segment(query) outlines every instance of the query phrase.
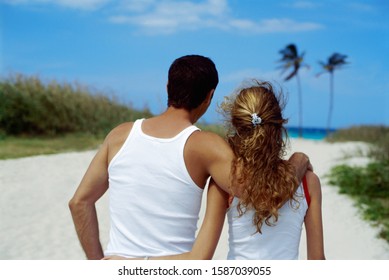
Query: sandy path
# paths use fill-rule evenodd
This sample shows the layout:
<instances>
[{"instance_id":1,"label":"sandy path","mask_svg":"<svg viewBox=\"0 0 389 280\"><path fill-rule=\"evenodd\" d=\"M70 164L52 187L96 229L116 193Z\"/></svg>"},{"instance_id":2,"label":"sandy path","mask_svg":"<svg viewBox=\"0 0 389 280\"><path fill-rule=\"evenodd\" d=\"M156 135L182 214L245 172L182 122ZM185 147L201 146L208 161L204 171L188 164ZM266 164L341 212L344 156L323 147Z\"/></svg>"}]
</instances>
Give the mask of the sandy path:
<instances>
[{"instance_id":1,"label":"sandy path","mask_svg":"<svg viewBox=\"0 0 389 280\"><path fill-rule=\"evenodd\" d=\"M332 166L342 163L347 163L351 165L363 165L367 163L366 158L356 156L360 151L366 150L366 145L359 143L343 143L331 144L319 141L297 140L293 140L292 145L294 151L301 151L308 154L313 165L315 173L321 178L323 202L323 218L326 259L346 259L350 260L355 259L389 259L389 247L388 243L381 239L377 238L379 230L362 219L358 209L354 207L354 203L348 196L338 194L337 188L333 186L329 186L325 177ZM300 254L301 258L306 258L306 254L305 233L302 236ZM348 156L353 155L353 158L344 159L346 154Z\"/></svg>"},{"instance_id":2,"label":"sandy path","mask_svg":"<svg viewBox=\"0 0 389 280\"><path fill-rule=\"evenodd\" d=\"M95 152L70 153L0 161L0 259L83 259L84 255L80 247L76 236L67 204L75 190ZM328 186L322 177L323 199L323 209L326 253L327 259L389 259L389 245L382 240L376 238L378 230L361 220L357 210L349 198L338 194L336 188ZM349 143L332 145L317 141L299 140L292 140L293 150L303 151L309 154L317 174L321 177L326 173L333 164L338 163L344 151L352 152L358 145ZM105 196L97 205L100 222L102 244L106 245L108 238L108 232L107 197ZM227 231L225 227L214 259L225 259L227 251ZM305 238L303 234L301 246L301 258L305 258ZM352 159L356 163L364 162L364 158Z\"/></svg>"}]
</instances>

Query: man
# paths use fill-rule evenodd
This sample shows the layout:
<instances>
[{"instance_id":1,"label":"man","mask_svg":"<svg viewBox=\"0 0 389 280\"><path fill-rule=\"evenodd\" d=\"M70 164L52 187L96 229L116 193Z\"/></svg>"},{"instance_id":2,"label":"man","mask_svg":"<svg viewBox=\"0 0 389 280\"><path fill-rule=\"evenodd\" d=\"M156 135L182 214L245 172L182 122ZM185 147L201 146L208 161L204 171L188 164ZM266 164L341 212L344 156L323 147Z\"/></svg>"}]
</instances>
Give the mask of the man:
<instances>
[{"instance_id":1,"label":"man","mask_svg":"<svg viewBox=\"0 0 389 280\"><path fill-rule=\"evenodd\" d=\"M110 188L110 213L111 219L110 240L105 255L130 258L201 259L211 259L217 244L223 224L227 202L227 192L231 192L230 179L230 169L233 158L233 152L227 143L216 134L199 130L193 125L208 109L218 82L218 74L214 63L208 58L197 55L190 55L175 59L169 70L167 89L168 95L168 109L163 113L153 118L122 124L111 131L90 165L69 205L80 241L88 259L102 259L104 255L99 239L98 224L95 206L96 201ZM215 186L208 190L208 202L204 221L196 240L195 234L202 192L210 176L224 192ZM295 154L293 158L298 178L302 178L309 163L304 154Z\"/></svg>"}]
</instances>

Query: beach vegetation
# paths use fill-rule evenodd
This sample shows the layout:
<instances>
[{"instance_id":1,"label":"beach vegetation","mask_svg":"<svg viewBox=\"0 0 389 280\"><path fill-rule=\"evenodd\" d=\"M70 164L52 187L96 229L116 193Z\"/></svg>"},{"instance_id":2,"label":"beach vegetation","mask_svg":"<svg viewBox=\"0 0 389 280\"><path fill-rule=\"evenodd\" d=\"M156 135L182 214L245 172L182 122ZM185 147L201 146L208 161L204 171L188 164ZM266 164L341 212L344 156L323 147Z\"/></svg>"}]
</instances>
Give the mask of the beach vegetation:
<instances>
[{"instance_id":1,"label":"beach vegetation","mask_svg":"<svg viewBox=\"0 0 389 280\"><path fill-rule=\"evenodd\" d=\"M0 80L0 125L1 137L8 136L57 136L72 133L84 133L94 135L98 135L105 134L117 125L125 121L130 121L145 116L151 116L150 112L147 108L143 110L136 110L127 104L121 103L113 96L108 95L78 83L59 83L55 81L44 82L36 76L26 76L19 74Z\"/></svg>"},{"instance_id":2,"label":"beach vegetation","mask_svg":"<svg viewBox=\"0 0 389 280\"><path fill-rule=\"evenodd\" d=\"M135 109L130 105L120 102L113 96L78 83L59 83L54 80L45 83L39 77L16 74L4 79L0 80L0 159L17 158L45 154L53 154L62 152L79 151L97 149L108 132L120 123L137 119L151 117L152 114L147 107L143 110ZM202 129L224 135L223 127L218 125L203 123L196 124Z\"/></svg>"},{"instance_id":3,"label":"beach vegetation","mask_svg":"<svg viewBox=\"0 0 389 280\"><path fill-rule=\"evenodd\" d=\"M328 135L325 140L331 143L337 142L341 142L356 141L368 143L370 144L370 149L368 153L368 156L375 160L380 161L389 161L389 127L382 125L362 125L360 126L354 126L347 128L343 129L339 129Z\"/></svg>"},{"instance_id":4,"label":"beach vegetation","mask_svg":"<svg viewBox=\"0 0 389 280\"><path fill-rule=\"evenodd\" d=\"M39 77L16 74L0 80L0 159L22 157L43 154L94 149L101 144L105 136L112 128L125 121L132 121L139 118L153 116L148 109L138 110L129 105L118 101L115 96L104 93L78 83L59 83L54 80L47 82L42 81Z\"/></svg>"},{"instance_id":5,"label":"beach vegetation","mask_svg":"<svg viewBox=\"0 0 389 280\"><path fill-rule=\"evenodd\" d=\"M372 222L380 228L380 236L389 242L389 127L381 126L360 126L336 131L329 139L331 142L342 141L361 141L369 143L371 147L367 155L371 161L365 166L349 166L344 164L333 167L328 174L329 182L332 185L338 186L340 192L349 195L354 199L361 210L363 217Z\"/></svg>"},{"instance_id":6,"label":"beach vegetation","mask_svg":"<svg viewBox=\"0 0 389 280\"><path fill-rule=\"evenodd\" d=\"M0 160L25 157L47 154L54 154L68 152L82 151L98 149L98 148L102 143L105 137L89 134L74 133L58 136L7 136L0 140Z\"/></svg>"}]
</instances>

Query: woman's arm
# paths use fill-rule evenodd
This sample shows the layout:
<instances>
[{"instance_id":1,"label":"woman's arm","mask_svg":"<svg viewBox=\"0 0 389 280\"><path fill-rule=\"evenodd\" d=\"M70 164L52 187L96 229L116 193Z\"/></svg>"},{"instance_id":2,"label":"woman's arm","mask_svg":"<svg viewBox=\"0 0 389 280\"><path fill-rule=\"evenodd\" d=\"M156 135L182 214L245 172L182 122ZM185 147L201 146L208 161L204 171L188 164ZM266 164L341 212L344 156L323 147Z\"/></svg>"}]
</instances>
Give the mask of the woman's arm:
<instances>
[{"instance_id":1,"label":"woman's arm","mask_svg":"<svg viewBox=\"0 0 389 280\"><path fill-rule=\"evenodd\" d=\"M226 211L228 206L228 194L221 190L211 178L211 180L208 187L206 211L204 219L191 251L186 253L176 255L156 257L149 257L150 260L208 260L212 259L220 237L224 223ZM121 259L127 259L119 256L106 256L104 260ZM143 258L137 258L135 259L128 259L131 260L138 260Z\"/></svg>"},{"instance_id":2,"label":"woman's arm","mask_svg":"<svg viewBox=\"0 0 389 280\"><path fill-rule=\"evenodd\" d=\"M306 234L307 242L307 258L310 260L325 260L324 248L322 214L322 199L321 186L320 181L317 175L310 171L306 173L308 188L311 200L305 219Z\"/></svg>"}]
</instances>

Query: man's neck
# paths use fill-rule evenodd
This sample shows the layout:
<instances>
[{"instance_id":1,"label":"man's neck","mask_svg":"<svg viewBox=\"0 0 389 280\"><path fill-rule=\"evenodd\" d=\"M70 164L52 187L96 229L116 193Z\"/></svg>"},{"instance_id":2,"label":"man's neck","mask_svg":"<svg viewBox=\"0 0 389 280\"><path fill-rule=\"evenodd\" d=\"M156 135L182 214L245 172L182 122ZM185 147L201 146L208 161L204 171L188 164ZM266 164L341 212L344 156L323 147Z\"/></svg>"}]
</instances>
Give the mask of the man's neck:
<instances>
[{"instance_id":1,"label":"man's neck","mask_svg":"<svg viewBox=\"0 0 389 280\"><path fill-rule=\"evenodd\" d=\"M142 125L142 129L145 134L156 137L161 138L172 138L186 128L193 124L193 117L191 113L184 109L178 109L173 107L169 107L166 111L159 115L155 117L145 120Z\"/></svg>"},{"instance_id":2,"label":"man's neck","mask_svg":"<svg viewBox=\"0 0 389 280\"><path fill-rule=\"evenodd\" d=\"M178 123L183 124L182 123L186 124L190 123L192 125L198 121L198 119L202 116L195 110L189 111L185 109L180 108L168 107L166 111L160 115L160 117L167 120L172 119L175 123L180 124Z\"/></svg>"}]
</instances>

